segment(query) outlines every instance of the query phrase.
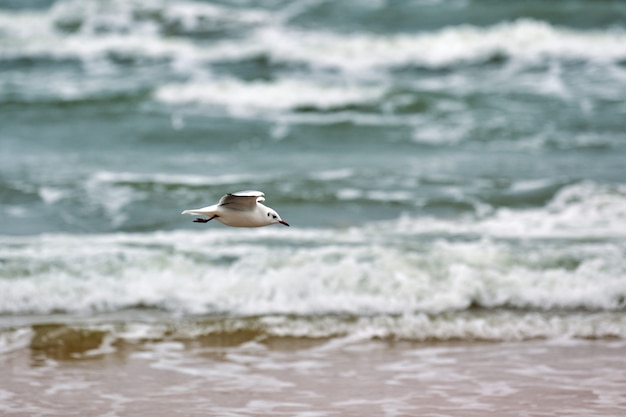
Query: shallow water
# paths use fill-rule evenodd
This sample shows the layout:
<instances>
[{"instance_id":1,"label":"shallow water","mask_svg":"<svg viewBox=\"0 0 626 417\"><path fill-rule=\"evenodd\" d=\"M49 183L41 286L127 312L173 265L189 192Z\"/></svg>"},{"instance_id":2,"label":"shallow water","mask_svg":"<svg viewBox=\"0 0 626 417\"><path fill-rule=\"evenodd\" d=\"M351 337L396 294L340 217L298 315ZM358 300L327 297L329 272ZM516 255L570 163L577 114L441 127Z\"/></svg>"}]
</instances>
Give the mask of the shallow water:
<instances>
[{"instance_id":1,"label":"shallow water","mask_svg":"<svg viewBox=\"0 0 626 417\"><path fill-rule=\"evenodd\" d=\"M342 338L329 341L297 338L279 338L244 342L238 337L207 338L191 342L175 340L125 344L105 352L93 353L68 361L49 351L29 354L20 350L4 357L0 380L1 410L6 415L199 415L248 416L257 415L320 416L385 416L424 415L479 416L492 415L619 416L626 408L623 396L625 358L623 341L536 341L497 343L453 343L419 344L402 342L358 341Z\"/></svg>"},{"instance_id":2,"label":"shallow water","mask_svg":"<svg viewBox=\"0 0 626 417\"><path fill-rule=\"evenodd\" d=\"M70 407L78 415L193 414L209 408L217 415L331 415L339 413L478 415L621 415L624 405L613 388L624 379L616 355L626 338L626 104L626 8L619 2L558 1L494 2L489 0L395 1L228 1L11 0L0 3L0 351L3 413L11 415L52 415ZM213 222L201 226L179 212L215 202L225 193L257 188L291 226L239 231ZM128 375L128 384L116 387L116 374ZM498 352L507 352L521 364L508 363ZM422 358L426 370L407 363ZM482 383L470 387L467 374ZM594 371L607 373L606 384ZM136 372L143 384L131 383Z\"/></svg>"}]
</instances>

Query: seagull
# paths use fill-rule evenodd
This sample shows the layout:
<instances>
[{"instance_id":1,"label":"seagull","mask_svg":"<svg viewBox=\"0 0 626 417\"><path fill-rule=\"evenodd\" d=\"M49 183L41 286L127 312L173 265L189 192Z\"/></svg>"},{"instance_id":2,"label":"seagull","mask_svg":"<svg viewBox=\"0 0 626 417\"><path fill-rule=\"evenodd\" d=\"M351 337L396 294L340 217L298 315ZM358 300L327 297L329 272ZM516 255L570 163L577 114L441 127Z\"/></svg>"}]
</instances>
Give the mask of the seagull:
<instances>
[{"instance_id":1,"label":"seagull","mask_svg":"<svg viewBox=\"0 0 626 417\"><path fill-rule=\"evenodd\" d=\"M226 194L222 197L217 204L197 209L185 210L180 214L186 214L206 216L210 218L196 218L193 222L202 223L206 223L214 219L226 225L234 227L261 227L277 223L289 226L289 224L281 218L275 210L262 204L265 200L265 193L258 191L249 190Z\"/></svg>"}]
</instances>

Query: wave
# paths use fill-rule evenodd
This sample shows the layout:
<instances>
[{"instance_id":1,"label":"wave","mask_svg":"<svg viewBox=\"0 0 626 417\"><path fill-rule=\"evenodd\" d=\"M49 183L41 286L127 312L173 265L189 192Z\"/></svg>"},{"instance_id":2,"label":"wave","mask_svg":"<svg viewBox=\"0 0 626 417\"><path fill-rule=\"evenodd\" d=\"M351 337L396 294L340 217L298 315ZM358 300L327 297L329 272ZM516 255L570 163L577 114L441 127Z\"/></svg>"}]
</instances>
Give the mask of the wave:
<instances>
[{"instance_id":1,"label":"wave","mask_svg":"<svg viewBox=\"0 0 626 417\"><path fill-rule=\"evenodd\" d=\"M55 3L50 12L56 27L65 31L97 34L108 33L124 33L144 31L157 31L166 36L187 36L208 37L256 26L268 22L273 15L268 11L258 8L235 7L191 1L183 1L171 2L158 0L126 1L109 1L105 2L76 0L68 0Z\"/></svg>"},{"instance_id":2,"label":"wave","mask_svg":"<svg viewBox=\"0 0 626 417\"><path fill-rule=\"evenodd\" d=\"M601 185L588 180L563 187L542 207L522 210L503 207L492 210L487 209L488 214L483 217L469 218L454 222L434 219L418 219L407 217L397 223L397 231L409 233L423 232L436 234L443 233L455 235L465 234L482 236L524 238L544 238L548 239L571 238L586 239L621 238L626 236L626 187L622 185ZM525 190L521 190L523 196Z\"/></svg>"},{"instance_id":3,"label":"wave","mask_svg":"<svg viewBox=\"0 0 626 417\"><path fill-rule=\"evenodd\" d=\"M259 36L272 60L305 62L315 67L329 67L352 71L366 69L414 66L436 69L452 66L489 62L494 60L511 59L524 63L535 65L549 58L555 59L606 63L623 61L626 56L625 40L626 33L619 29L603 31L581 31L555 27L545 22L525 19L502 23L489 27L478 27L466 25L451 27L428 33L389 35L315 33L309 32L287 32L283 29L270 28Z\"/></svg>"},{"instance_id":4,"label":"wave","mask_svg":"<svg viewBox=\"0 0 626 417\"><path fill-rule=\"evenodd\" d=\"M511 59L521 63L540 64L549 59L607 63L620 63L626 59L626 34L622 29L583 30L554 26L547 22L529 19L518 19L485 27L466 25L451 26L432 31L400 34L338 33L322 29L307 30L285 25L283 14L265 9L232 7L192 2L164 2L156 1L123 1L59 1L48 11L0 11L0 31L12 42L4 43L0 51L0 59L55 57L59 59L76 58L87 61L102 58L128 57L133 59L156 58L178 61L179 66L210 62L250 60L262 57L273 63L305 64L315 68L332 68L350 72L386 68L413 66L433 69Z\"/></svg>"},{"instance_id":5,"label":"wave","mask_svg":"<svg viewBox=\"0 0 626 417\"><path fill-rule=\"evenodd\" d=\"M7 314L66 312L108 312L141 306L188 314L212 314L255 315L280 314L312 315L325 314L440 314L477 308L540 311L619 311L626 308L626 263L623 257L625 232L626 189L582 183L563 188L543 209L499 209L481 219L443 219L403 217L393 222L376 222L348 229L240 230L214 228L201 232L195 230L138 234L80 235L47 235L32 237L5 237L1 239L0 312Z\"/></svg>"},{"instance_id":6,"label":"wave","mask_svg":"<svg viewBox=\"0 0 626 417\"><path fill-rule=\"evenodd\" d=\"M155 184L189 186L200 186L209 184L212 186L219 186L250 182L259 180L259 174L227 174L215 176L216 175L178 174L145 174L130 172L99 171L95 173L90 177L90 181L94 181L99 183L122 184ZM343 168L341 169L333 169L307 172L303 174L303 177L320 181L329 181L340 180L353 177L356 173L353 169ZM268 179L279 179L280 177L267 176ZM206 156L202 159L206 161Z\"/></svg>"},{"instance_id":7,"label":"wave","mask_svg":"<svg viewBox=\"0 0 626 417\"><path fill-rule=\"evenodd\" d=\"M385 91L385 87L354 84L330 84L326 83L284 79L273 82L247 82L231 79L223 79L210 82L194 82L182 84L166 85L158 88L155 93L155 98L159 101L171 104L192 103L198 103L221 106L226 108L230 114L245 115L260 109L264 111L269 110L279 111L284 110L305 110L309 108L320 110L344 109L349 106L360 105L365 106L376 102L381 99Z\"/></svg>"},{"instance_id":8,"label":"wave","mask_svg":"<svg viewBox=\"0 0 626 417\"><path fill-rule=\"evenodd\" d=\"M283 174L223 174L217 175L153 174L101 171L90 176L84 185L96 201L103 192L110 191L109 201L119 190L128 189L144 200L142 192L159 193L164 191L204 189L215 191L218 199L224 192L224 186L244 189L254 183L265 189L273 189L278 181L288 188L289 192L278 190L271 195L276 202L331 204L347 202L374 203L405 203L406 210L426 209L437 206L466 206L472 218L455 221L440 220L459 232L481 232L504 230L509 232L494 233L495 236L523 236L522 232L529 236L559 236L558 229L585 237L589 234L623 236L626 232L622 226L626 215L626 188L621 184L602 184L589 181L546 180L520 181L496 185L494 181L485 180L469 181L465 179L428 177L406 178L350 169L332 169L300 173L292 176L286 184ZM422 217L403 217L398 224L401 229L415 231L407 223L416 222L415 230L436 230L437 220ZM55 203L65 190L52 187L42 187L39 193L44 202ZM419 192L419 187L433 187L438 187L425 195ZM421 224L432 220L434 229ZM389 189L389 182L396 183L396 188ZM438 231L448 232L445 228Z\"/></svg>"},{"instance_id":9,"label":"wave","mask_svg":"<svg viewBox=\"0 0 626 417\"><path fill-rule=\"evenodd\" d=\"M415 116L432 110L435 120L441 121L442 92L448 95L448 102L463 102L463 98L495 90L512 95L531 93L584 106L590 111L605 101L618 102L624 93L614 85L621 83L621 67L626 58L626 34L619 28L589 30L571 29L536 20L520 19L487 26L456 25L425 32L402 33L334 32L327 29L300 28L285 21L288 12L201 3L153 1L58 1L48 10L14 11L0 10L0 31L4 40L0 45L0 63L10 69L0 81L0 104L110 103L156 101L174 106L203 104L235 116L278 115L289 121L372 124L419 126L423 120ZM483 117L458 118L456 113L449 119L450 131L428 127L414 134L415 143L455 145L480 125ZM620 146L619 136L610 134L606 137L590 138L581 137L580 141ZM593 71L579 70L587 66L600 69L596 80ZM573 63L575 68L564 75L559 72ZM487 108L502 107L503 103L490 103Z\"/></svg>"},{"instance_id":10,"label":"wave","mask_svg":"<svg viewBox=\"0 0 626 417\"><path fill-rule=\"evenodd\" d=\"M353 125L359 127L410 129L410 131L394 137L394 141L410 143L420 147L457 147L478 146L493 149L539 150L550 149L595 150L621 148L625 145L619 130L609 125L601 131L580 131L573 122L580 117L579 103L585 100L597 107L584 116L590 120L603 119L608 111L607 103L622 90L613 83L613 93L601 86L595 91L588 91L582 95L566 87L565 122L557 128L546 120L539 110L531 112L528 118L508 118L485 108L508 106L519 106L518 95L526 93L537 109L547 108L554 99L561 101L561 92L545 91L541 86L544 75L535 75L532 84L529 79L518 85L507 85L465 76L456 77L456 85L440 82L432 86L425 80L406 85L400 80L395 86L389 79L373 80L333 80L323 77L287 77L264 81L246 81L227 77L205 78L201 81L191 80L179 83L166 83L155 88L150 97L172 111L180 113L180 118L195 117L256 119L277 124L271 135L277 141L288 135L291 126L332 126ZM518 111L528 113L528 102ZM585 84L588 80L568 80ZM620 112L617 107L610 110Z\"/></svg>"},{"instance_id":11,"label":"wave","mask_svg":"<svg viewBox=\"0 0 626 417\"><path fill-rule=\"evenodd\" d=\"M229 185L254 180L257 176L239 174L212 176L206 176L194 174L145 174L129 172L122 172L100 171L95 173L89 178L89 183L93 182L95 187L106 185L126 185L141 188L161 186L177 186L196 187L200 186L204 187L209 185L217 186Z\"/></svg>"},{"instance_id":12,"label":"wave","mask_svg":"<svg viewBox=\"0 0 626 417\"><path fill-rule=\"evenodd\" d=\"M371 210L375 217L361 216L354 219L339 217L345 225L359 224L376 229L381 227L377 219L397 219L384 222L385 227L400 235L454 236L503 238L568 239L620 238L626 235L626 190L623 184L605 184L588 181L554 180L514 181L423 176L418 173L397 173L364 168L356 170L346 168L294 173L275 172L263 174L225 174L216 170L214 175L97 171L83 178L49 180L44 178L0 181L0 193L4 196L5 216L23 221L27 211L44 210L50 221L67 224L68 230L83 231L145 231L146 213L150 213L154 229L177 228L181 226L180 219L172 217L172 213L179 213L183 208L216 200L229 191L254 187L264 190L274 207L284 206L301 215L300 227L318 227L329 224L330 209L342 207L355 213ZM218 166L221 162L218 156L211 161Z\"/></svg>"},{"instance_id":13,"label":"wave","mask_svg":"<svg viewBox=\"0 0 626 417\"><path fill-rule=\"evenodd\" d=\"M100 318L96 321L58 316L52 319L30 318L36 323L0 329L0 354L26 349L61 359L84 358L113 353L121 349L171 341L201 344L205 346L239 345L250 342L265 343L276 339L293 338L306 339L318 349L328 349L341 344L374 339L420 342L474 341L516 341L543 338L552 339L575 338L593 339L610 338L626 339L626 321L622 313L569 314L505 312L483 312L433 316L424 314L393 316L388 315L359 317L334 315L310 317L275 315L233 318L216 317L176 319L148 312L140 313L149 321L130 318L113 320ZM128 312L131 318L135 313Z\"/></svg>"}]
</instances>

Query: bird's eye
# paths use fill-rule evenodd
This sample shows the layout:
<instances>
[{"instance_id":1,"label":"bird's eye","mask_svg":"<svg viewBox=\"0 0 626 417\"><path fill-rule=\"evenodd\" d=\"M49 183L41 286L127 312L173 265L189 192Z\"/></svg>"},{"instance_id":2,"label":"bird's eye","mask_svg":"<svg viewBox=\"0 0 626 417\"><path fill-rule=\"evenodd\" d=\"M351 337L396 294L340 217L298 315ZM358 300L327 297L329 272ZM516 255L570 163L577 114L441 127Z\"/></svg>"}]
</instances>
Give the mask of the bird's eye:
<instances>
[{"instance_id":1,"label":"bird's eye","mask_svg":"<svg viewBox=\"0 0 626 417\"><path fill-rule=\"evenodd\" d=\"M275 219L278 217L275 215L273 215L273 218Z\"/></svg>"}]
</instances>

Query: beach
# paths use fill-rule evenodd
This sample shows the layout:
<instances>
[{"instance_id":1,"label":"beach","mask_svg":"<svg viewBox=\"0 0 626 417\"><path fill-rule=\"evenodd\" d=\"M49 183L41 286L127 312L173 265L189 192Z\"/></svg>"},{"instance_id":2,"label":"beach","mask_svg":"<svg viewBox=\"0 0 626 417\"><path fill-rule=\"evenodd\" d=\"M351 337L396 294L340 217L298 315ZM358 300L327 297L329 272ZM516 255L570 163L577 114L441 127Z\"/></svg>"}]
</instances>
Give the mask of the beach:
<instances>
[{"instance_id":1,"label":"beach","mask_svg":"<svg viewBox=\"0 0 626 417\"><path fill-rule=\"evenodd\" d=\"M3 357L0 388L4 416L96 416L119 415L184 416L207 415L237 416L274 415L297 416L501 416L620 416L626 408L623 392L625 377L624 342L620 340L534 341L500 343L474 342L422 343L340 339L330 341L292 338L243 341L240 337L122 343L105 352L88 352L72 359L50 351L18 351Z\"/></svg>"}]
</instances>

